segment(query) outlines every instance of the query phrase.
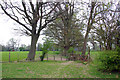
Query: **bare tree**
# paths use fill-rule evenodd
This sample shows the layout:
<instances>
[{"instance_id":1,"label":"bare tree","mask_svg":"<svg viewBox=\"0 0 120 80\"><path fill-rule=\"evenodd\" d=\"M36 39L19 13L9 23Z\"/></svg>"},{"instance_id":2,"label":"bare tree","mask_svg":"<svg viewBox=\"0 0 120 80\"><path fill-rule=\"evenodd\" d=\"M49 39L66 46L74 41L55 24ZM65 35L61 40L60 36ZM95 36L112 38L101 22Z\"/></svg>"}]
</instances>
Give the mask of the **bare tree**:
<instances>
[{"instance_id":1,"label":"bare tree","mask_svg":"<svg viewBox=\"0 0 120 80\"><path fill-rule=\"evenodd\" d=\"M84 41L82 54L84 56L85 55L87 42L88 35L90 32L92 26L94 22L93 21L95 17L94 14L94 10L96 3L97 2L91 2L91 6L90 4L91 7L89 16L88 21L87 28Z\"/></svg>"},{"instance_id":2,"label":"bare tree","mask_svg":"<svg viewBox=\"0 0 120 80\"><path fill-rule=\"evenodd\" d=\"M55 13L55 10L57 6L60 3L56 2L45 2L37 0L35 1L37 2L33 3L32 0L29 0L26 2L23 0L18 3L19 2L6 2L3 0L2 0L0 4L1 8L6 15L11 19L18 23L18 24L22 26L22 33L24 33L30 36L31 36L31 47L28 55L27 60L34 60L35 56L36 46L36 44L40 35L41 30L45 28L46 28L47 25L54 20L55 20L58 15L59 14Z\"/></svg>"},{"instance_id":3,"label":"bare tree","mask_svg":"<svg viewBox=\"0 0 120 80\"><path fill-rule=\"evenodd\" d=\"M97 38L98 40L96 41L100 42L101 46L102 44L103 46L106 50L112 50L112 44L116 44L116 38L115 40L117 33L116 35L117 31L117 26L118 28L117 23L116 19L117 21L118 19L118 14L117 16L118 11L117 13L116 10L119 11L117 9L114 11L111 10L111 7L112 9L115 4L111 3L109 4L111 5L108 9L108 10L103 13L100 14L102 19L96 23L99 24L95 27L94 28L95 33L97 34Z\"/></svg>"},{"instance_id":4,"label":"bare tree","mask_svg":"<svg viewBox=\"0 0 120 80\"><path fill-rule=\"evenodd\" d=\"M76 18L74 6L75 6L73 1L73 3L66 2L66 3L61 4L58 6L59 8L60 13L61 11L65 11L65 13L63 14L58 18L51 24L49 26L45 32L46 35L52 38L57 42L58 46L62 48L63 50L63 55L67 55L67 52L70 47L76 47L76 44L77 46L82 39L83 39L83 35L82 35L80 30L81 30L80 24L78 24L79 22L77 18Z\"/></svg>"},{"instance_id":5,"label":"bare tree","mask_svg":"<svg viewBox=\"0 0 120 80\"><path fill-rule=\"evenodd\" d=\"M117 11L119 11L118 15L116 16L118 16L117 23L117 43L116 43L119 48L120 48L120 2L119 0L117 7L116 6Z\"/></svg>"},{"instance_id":6,"label":"bare tree","mask_svg":"<svg viewBox=\"0 0 120 80\"><path fill-rule=\"evenodd\" d=\"M13 50L14 50L17 45L17 40L16 40L13 38L12 38L7 42L7 47L8 45L10 51L10 49Z\"/></svg>"},{"instance_id":7,"label":"bare tree","mask_svg":"<svg viewBox=\"0 0 120 80\"><path fill-rule=\"evenodd\" d=\"M84 13L83 11L84 14L82 14L82 19L85 21L83 22L88 24L85 24L86 29L85 34L83 47L82 56L83 54L83 58L86 52L86 47L89 34L96 24L96 23L102 19L100 15L100 14L105 12L106 11L107 11L109 6L108 5L104 5L106 4L102 2L95 2L97 1L94 2L92 1L88 3L87 2L83 2L82 1L83 5L87 5L85 9L86 9L85 11L83 7L83 9ZM105 7L107 8L104 8Z\"/></svg>"}]
</instances>

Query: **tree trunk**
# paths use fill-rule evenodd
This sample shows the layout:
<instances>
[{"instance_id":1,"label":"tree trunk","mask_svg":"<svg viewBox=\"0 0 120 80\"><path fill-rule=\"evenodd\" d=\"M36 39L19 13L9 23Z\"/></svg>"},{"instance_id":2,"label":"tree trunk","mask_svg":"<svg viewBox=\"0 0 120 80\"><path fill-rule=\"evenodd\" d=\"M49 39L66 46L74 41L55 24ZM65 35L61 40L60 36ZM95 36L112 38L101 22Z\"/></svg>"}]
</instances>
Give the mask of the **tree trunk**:
<instances>
[{"instance_id":1,"label":"tree trunk","mask_svg":"<svg viewBox=\"0 0 120 80\"><path fill-rule=\"evenodd\" d=\"M107 45L105 40L104 43L104 50L107 50Z\"/></svg>"},{"instance_id":2,"label":"tree trunk","mask_svg":"<svg viewBox=\"0 0 120 80\"><path fill-rule=\"evenodd\" d=\"M107 45L107 50L112 50L112 41L111 36L108 36Z\"/></svg>"},{"instance_id":3,"label":"tree trunk","mask_svg":"<svg viewBox=\"0 0 120 80\"><path fill-rule=\"evenodd\" d=\"M101 52L102 50L102 48L101 43L99 46Z\"/></svg>"},{"instance_id":4,"label":"tree trunk","mask_svg":"<svg viewBox=\"0 0 120 80\"><path fill-rule=\"evenodd\" d=\"M111 43L108 43L107 46L107 50L112 50L112 46Z\"/></svg>"},{"instance_id":5,"label":"tree trunk","mask_svg":"<svg viewBox=\"0 0 120 80\"><path fill-rule=\"evenodd\" d=\"M82 56L84 57L86 52L86 48L87 42L88 32L85 37L84 43L83 46Z\"/></svg>"},{"instance_id":6,"label":"tree trunk","mask_svg":"<svg viewBox=\"0 0 120 80\"><path fill-rule=\"evenodd\" d=\"M95 49L95 44L96 43L92 42L93 48L94 51Z\"/></svg>"},{"instance_id":7,"label":"tree trunk","mask_svg":"<svg viewBox=\"0 0 120 80\"><path fill-rule=\"evenodd\" d=\"M105 44L105 50L108 50L107 46Z\"/></svg>"},{"instance_id":8,"label":"tree trunk","mask_svg":"<svg viewBox=\"0 0 120 80\"><path fill-rule=\"evenodd\" d=\"M34 60L35 56L36 48L36 44L38 39L37 35L34 35L30 37L32 38L31 41L31 45L30 50L28 56L26 60L31 60L29 61Z\"/></svg>"},{"instance_id":9,"label":"tree trunk","mask_svg":"<svg viewBox=\"0 0 120 80\"><path fill-rule=\"evenodd\" d=\"M67 56L67 52L69 48L70 47L66 46L64 47L64 51L63 55L66 56Z\"/></svg>"},{"instance_id":10,"label":"tree trunk","mask_svg":"<svg viewBox=\"0 0 120 80\"><path fill-rule=\"evenodd\" d=\"M46 53L43 53L42 57L41 55L41 60L42 62L44 58Z\"/></svg>"},{"instance_id":11,"label":"tree trunk","mask_svg":"<svg viewBox=\"0 0 120 80\"><path fill-rule=\"evenodd\" d=\"M93 16L95 4L97 3L93 2L91 4L91 8L90 15L87 26L87 30L85 36L84 45L83 46L82 57L84 58L85 57L86 49L87 41L88 35L91 29L93 22L94 21L92 16Z\"/></svg>"}]
</instances>

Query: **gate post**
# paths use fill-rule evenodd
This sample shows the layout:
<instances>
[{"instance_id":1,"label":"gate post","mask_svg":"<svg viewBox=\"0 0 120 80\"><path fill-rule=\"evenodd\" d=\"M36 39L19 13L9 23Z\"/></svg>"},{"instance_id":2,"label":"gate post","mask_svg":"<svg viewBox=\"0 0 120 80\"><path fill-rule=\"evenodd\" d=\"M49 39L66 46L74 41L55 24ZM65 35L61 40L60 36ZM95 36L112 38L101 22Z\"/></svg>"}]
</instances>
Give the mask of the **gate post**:
<instances>
[{"instance_id":1,"label":"gate post","mask_svg":"<svg viewBox=\"0 0 120 80\"><path fill-rule=\"evenodd\" d=\"M10 50L9 52L9 63L10 61Z\"/></svg>"},{"instance_id":2,"label":"gate post","mask_svg":"<svg viewBox=\"0 0 120 80\"><path fill-rule=\"evenodd\" d=\"M48 53L47 55L47 62L48 60Z\"/></svg>"}]
</instances>

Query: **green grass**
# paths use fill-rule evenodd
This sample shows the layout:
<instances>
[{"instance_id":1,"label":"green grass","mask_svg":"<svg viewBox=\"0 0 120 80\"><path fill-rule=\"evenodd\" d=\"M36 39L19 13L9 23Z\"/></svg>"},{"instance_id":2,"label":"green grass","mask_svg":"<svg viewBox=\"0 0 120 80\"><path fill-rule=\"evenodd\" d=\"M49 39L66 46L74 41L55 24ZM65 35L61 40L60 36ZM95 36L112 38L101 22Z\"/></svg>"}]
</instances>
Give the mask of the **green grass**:
<instances>
[{"instance_id":1,"label":"green grass","mask_svg":"<svg viewBox=\"0 0 120 80\"><path fill-rule=\"evenodd\" d=\"M115 73L104 73L97 71L97 69L95 65L91 64L89 64L85 65L81 63L73 62L69 63L68 61L56 61L58 62L54 61L45 61L43 62L25 62L19 63L21 62L17 63L3 63L2 68L3 68L2 71L3 71L2 76L4 78L114 78L119 74Z\"/></svg>"},{"instance_id":2,"label":"green grass","mask_svg":"<svg viewBox=\"0 0 120 80\"><path fill-rule=\"evenodd\" d=\"M42 61L34 62L18 62L6 63L2 63L2 77L5 78L114 78L119 77L120 79L120 74L116 73L114 73L104 72L104 73L100 71L98 71L97 66L98 68L98 64L100 64L96 59L96 57L102 52L96 51L98 52L91 52L92 62L91 62L87 64L86 65L82 63L79 61L46 61L40 62ZM56 54L53 52L49 52L49 54ZM38 54L42 52L37 52L37 55L40 55ZM28 53L26 52L22 54ZM4 58L3 54L2 57Z\"/></svg>"},{"instance_id":3,"label":"green grass","mask_svg":"<svg viewBox=\"0 0 120 80\"><path fill-rule=\"evenodd\" d=\"M0 78L2 78L2 63L0 63ZM2 61L2 55L0 51L0 61Z\"/></svg>"},{"instance_id":4,"label":"green grass","mask_svg":"<svg viewBox=\"0 0 120 80\"><path fill-rule=\"evenodd\" d=\"M25 59L27 57L28 53L27 51L21 52L23 51L19 52L15 51L16 52L10 52L10 61L17 61L18 59L21 60ZM2 52L2 61L9 61L9 52L5 51L6 52Z\"/></svg>"},{"instance_id":5,"label":"green grass","mask_svg":"<svg viewBox=\"0 0 120 80\"><path fill-rule=\"evenodd\" d=\"M52 72L57 71L57 68L60 67L59 65L55 65L55 62L52 62L53 65L50 65L50 63L49 62L23 62L23 63L11 63L11 64L6 63L2 65L3 66L3 76L4 78L14 78L17 77L17 78L37 78L37 77L44 77L45 75L50 75ZM55 66L53 66L54 64ZM7 71L7 73L6 72ZM5 72L4 72L5 71Z\"/></svg>"},{"instance_id":6,"label":"green grass","mask_svg":"<svg viewBox=\"0 0 120 80\"><path fill-rule=\"evenodd\" d=\"M22 60L26 59L29 52L27 51L13 51L15 52L10 52L10 61L17 61L19 60L17 59ZM4 61L9 61L9 52L7 51L2 51L4 52L0 52L0 55L2 55L2 59L0 59L1 62L1 60ZM36 51L36 55L35 58L39 58L39 52L40 54L41 55L42 55L42 51ZM49 51L48 54L54 55L55 53L56 52L58 51L53 52L51 51Z\"/></svg>"}]
</instances>

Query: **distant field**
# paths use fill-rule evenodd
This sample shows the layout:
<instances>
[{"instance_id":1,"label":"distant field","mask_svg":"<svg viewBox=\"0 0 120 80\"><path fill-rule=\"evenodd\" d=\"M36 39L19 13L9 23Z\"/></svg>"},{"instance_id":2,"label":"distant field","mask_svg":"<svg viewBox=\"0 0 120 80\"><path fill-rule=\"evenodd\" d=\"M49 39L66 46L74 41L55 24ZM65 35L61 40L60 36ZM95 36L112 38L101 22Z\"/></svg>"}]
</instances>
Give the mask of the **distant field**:
<instances>
[{"instance_id":1,"label":"distant field","mask_svg":"<svg viewBox=\"0 0 120 80\"><path fill-rule=\"evenodd\" d=\"M18 59L21 60L25 60L26 59L29 52L30 51L13 51L15 52L10 52L10 56L11 54L10 59L12 61L18 61ZM9 51L2 51L4 52L0 52L0 56L1 55L0 57L3 57L1 58L0 59L0 61L9 61ZM41 54L42 56L42 51L36 51L36 54L35 59L38 59ZM52 55L56 55L59 51L50 51L48 52L49 56ZM93 51L92 53L91 51L91 57L92 55L94 58L94 54L98 55L97 54L102 52L98 51ZM80 53L81 55L81 52L77 52ZM86 54L88 53L87 51ZM52 57L53 57L54 56L52 56Z\"/></svg>"},{"instance_id":2,"label":"distant field","mask_svg":"<svg viewBox=\"0 0 120 80\"><path fill-rule=\"evenodd\" d=\"M19 60L23 60L26 59L29 52L30 51L13 51L15 52L10 52L10 60L13 61L17 61L19 58ZM9 61L9 51L2 51L4 52L0 52L0 55L2 55L2 59L0 59L0 61ZM35 58L39 58L39 55L43 54L42 53L42 51L36 51L36 55ZM49 51L48 54L55 54L57 51L52 52L54 51Z\"/></svg>"}]
</instances>

